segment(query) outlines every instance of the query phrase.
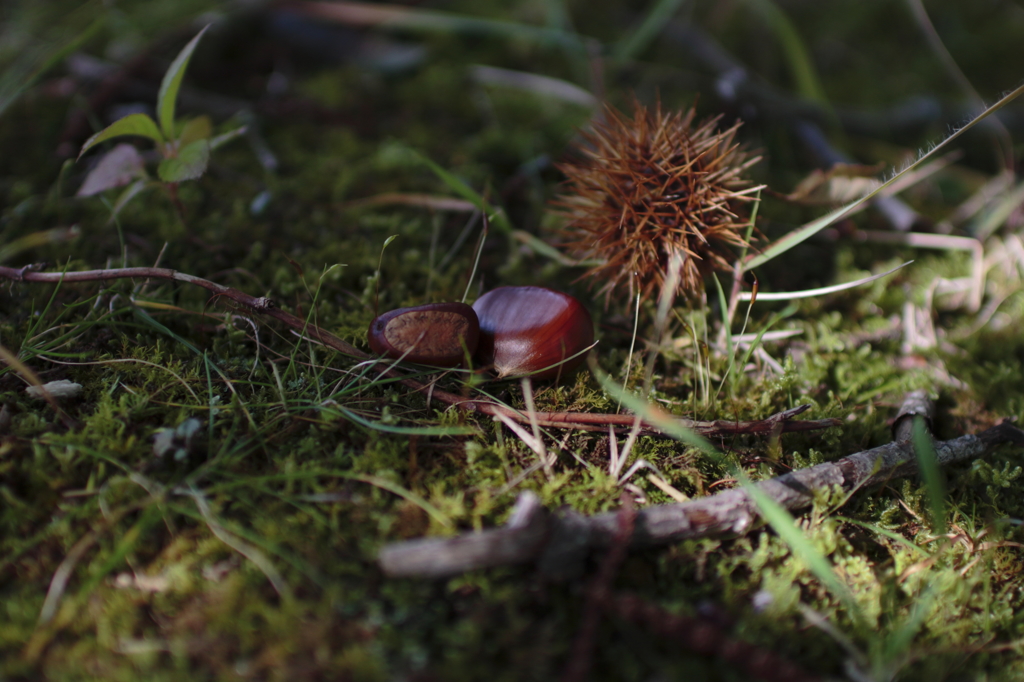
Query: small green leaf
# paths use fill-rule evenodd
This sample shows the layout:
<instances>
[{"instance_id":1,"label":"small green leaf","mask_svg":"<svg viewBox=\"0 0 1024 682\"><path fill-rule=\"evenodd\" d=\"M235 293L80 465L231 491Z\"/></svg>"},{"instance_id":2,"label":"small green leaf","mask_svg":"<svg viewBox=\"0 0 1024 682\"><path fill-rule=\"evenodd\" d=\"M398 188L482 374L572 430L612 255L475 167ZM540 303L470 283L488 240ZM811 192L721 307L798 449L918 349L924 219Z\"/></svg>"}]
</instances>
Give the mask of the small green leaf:
<instances>
[{"instance_id":1,"label":"small green leaf","mask_svg":"<svg viewBox=\"0 0 1024 682\"><path fill-rule=\"evenodd\" d=\"M158 176L165 182L178 182L200 178L207 168L210 154L210 145L208 139L202 139L191 143L180 150L177 157L168 158L163 160L158 167Z\"/></svg>"},{"instance_id":2,"label":"small green leaf","mask_svg":"<svg viewBox=\"0 0 1024 682\"><path fill-rule=\"evenodd\" d=\"M217 149L224 144L246 133L248 128L244 125L212 138L210 142L211 150Z\"/></svg>"},{"instance_id":3,"label":"small green leaf","mask_svg":"<svg viewBox=\"0 0 1024 682\"><path fill-rule=\"evenodd\" d=\"M207 25L183 48L169 68L164 77L159 91L157 104L158 118L161 130L167 138L174 138L174 114L177 97L186 68L196 46L205 32L209 29L210 25Z\"/></svg>"},{"instance_id":4,"label":"small green leaf","mask_svg":"<svg viewBox=\"0 0 1024 682\"><path fill-rule=\"evenodd\" d=\"M153 119L145 114L138 113L129 115L119 119L103 130L95 134L85 142L79 154L79 159L88 150L98 144L114 137L135 135L149 138L153 140L159 145L164 143L164 138Z\"/></svg>"},{"instance_id":5,"label":"small green leaf","mask_svg":"<svg viewBox=\"0 0 1024 682\"><path fill-rule=\"evenodd\" d=\"M209 140L212 136L212 122L208 116L203 115L189 120L182 128L176 139L179 146L184 147L198 140L205 139Z\"/></svg>"}]
</instances>

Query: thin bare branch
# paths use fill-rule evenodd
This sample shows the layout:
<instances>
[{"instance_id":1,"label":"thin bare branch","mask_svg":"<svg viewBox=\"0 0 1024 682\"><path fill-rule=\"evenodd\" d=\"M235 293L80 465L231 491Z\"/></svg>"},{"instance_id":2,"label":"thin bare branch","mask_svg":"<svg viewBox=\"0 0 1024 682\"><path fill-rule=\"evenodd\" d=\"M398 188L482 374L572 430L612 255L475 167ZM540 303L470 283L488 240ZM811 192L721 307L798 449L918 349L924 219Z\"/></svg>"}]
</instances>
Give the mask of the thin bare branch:
<instances>
[{"instance_id":1,"label":"thin bare branch","mask_svg":"<svg viewBox=\"0 0 1024 682\"><path fill-rule=\"evenodd\" d=\"M270 298L252 296L236 289L171 269L144 267L49 273L39 271L41 266L30 265L20 268L0 266L0 278L18 282L59 284L124 279L160 279L196 285L214 293L216 298L224 298L284 324L309 338L345 355L363 360L373 360L372 356L313 324L278 308ZM780 424L783 432L815 430L839 425L840 421L834 419L791 421L793 417L809 409L810 405L803 405L754 421L736 421L722 420L699 422L681 418L680 424L704 436L719 437L741 434L770 435ZM485 400L468 399L464 396L441 390L407 377L392 368L382 375L400 379L404 385L461 410L472 411L497 417L501 416L525 424L531 424L531 415ZM635 417L631 415L599 414L568 412L535 413L536 424L541 427L604 431L608 425L628 429L635 423ZM641 422L645 433L656 434L662 433L655 425Z\"/></svg>"},{"instance_id":2,"label":"thin bare branch","mask_svg":"<svg viewBox=\"0 0 1024 682\"><path fill-rule=\"evenodd\" d=\"M449 539L425 538L384 546L378 559L385 572L393 576L438 578L482 567L537 561L542 565L579 562L591 548L614 546L619 520L617 511L586 517L568 511L553 515L546 512L532 493L523 493L516 507L529 507L530 535L507 528L468 534ZM789 510L800 510L812 505L815 493L837 486L848 492L915 473L918 467L914 447L906 434L910 416L931 417L931 401L920 392L911 393L897 418L894 442L832 461L757 483L758 490ZM746 533L755 526L759 516L758 507L745 489L737 488L683 503L650 506L638 512L631 547L642 547L716 535ZM1001 443L1024 444L1024 432L1005 421L977 435L968 435L934 444L939 466L986 456ZM572 537L573 547L557 546L557 538ZM494 547L500 549L500 557L492 552Z\"/></svg>"}]
</instances>

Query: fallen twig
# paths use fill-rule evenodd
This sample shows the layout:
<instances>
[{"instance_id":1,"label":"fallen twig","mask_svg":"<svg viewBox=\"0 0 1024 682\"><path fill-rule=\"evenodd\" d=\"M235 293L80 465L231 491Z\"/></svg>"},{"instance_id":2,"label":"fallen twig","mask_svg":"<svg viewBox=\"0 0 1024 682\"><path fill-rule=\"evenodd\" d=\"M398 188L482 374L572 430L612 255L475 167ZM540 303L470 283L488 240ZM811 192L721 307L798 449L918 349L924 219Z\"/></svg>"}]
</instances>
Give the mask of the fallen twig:
<instances>
[{"instance_id":1,"label":"fallen twig","mask_svg":"<svg viewBox=\"0 0 1024 682\"><path fill-rule=\"evenodd\" d=\"M625 560L636 517L636 512L630 494L624 493L621 498L622 505L617 513L618 528L614 543L608 550L597 573L588 587L582 622L573 644L568 663L562 675L562 682L585 682L589 676L601 613L612 600L611 587L616 574Z\"/></svg>"},{"instance_id":2,"label":"fallen twig","mask_svg":"<svg viewBox=\"0 0 1024 682\"><path fill-rule=\"evenodd\" d=\"M588 587L582 620L561 678L563 682L583 682L589 678L602 613L630 623L653 635L670 640L675 645L699 655L721 658L746 673L749 679L765 682L814 682L821 679L769 650L749 643L730 635L721 623L710 617L693 617L669 612L658 605L633 594L614 594L611 589L615 576L626 557L637 514L630 495L624 493L621 498L622 504L617 513L618 528L614 543L608 549Z\"/></svg>"},{"instance_id":3,"label":"fallen twig","mask_svg":"<svg viewBox=\"0 0 1024 682\"><path fill-rule=\"evenodd\" d=\"M760 680L764 682L812 682L822 679L769 650L732 637L720 626L707 620L667 612L662 608L635 595L621 594L610 599L605 606L608 611L622 619L669 640L674 644L700 655L718 657L734 665L747 675L747 679Z\"/></svg>"},{"instance_id":4,"label":"fallen twig","mask_svg":"<svg viewBox=\"0 0 1024 682\"><path fill-rule=\"evenodd\" d=\"M378 560L384 571L391 576L438 578L486 567L535 561L549 574L571 573L571 566L579 564L591 548L613 546L618 528L618 513L612 512L585 517L572 512L549 513L532 492L526 491L518 498L512 520L503 528L442 539L430 538L407 541L384 546ZM913 416L931 418L931 401L921 392L910 393L894 424L894 441L885 445L757 483L757 489L790 511L810 507L815 493L835 486L851 491L915 473L918 462L909 436ZM647 507L638 512L631 547L639 547L722 534L742 534L751 530L760 512L746 490L738 487L688 502ZM1024 432L1005 421L981 433L934 443L939 466L981 457L1002 443L1024 444Z\"/></svg>"},{"instance_id":5,"label":"fallen twig","mask_svg":"<svg viewBox=\"0 0 1024 682\"><path fill-rule=\"evenodd\" d=\"M255 297L233 288L167 268L141 267L68 272L40 272L40 265L17 268L0 266L0 278L18 282L45 283L53 284L124 279L160 279L195 285L212 292L219 298L225 298L254 312L279 321L303 335L345 355L363 360L377 359L338 337L298 317L276 307L273 300L265 297ZM809 409L810 405L802 405L756 421L739 421L721 420L700 422L678 417L681 425L704 436L715 437L742 434L770 434L778 432L817 430L839 425L839 421L834 419L791 421L793 417ZM392 369L384 374L398 379L406 386L459 409L495 416L504 416L521 423L531 423L531 415L485 400L469 399L464 396L442 390L407 377ZM545 427L606 431L608 425L628 429L634 425L636 417L625 414L600 414L573 412L534 413L532 423ZM662 433L656 425L641 421L641 428L648 433Z\"/></svg>"}]
</instances>

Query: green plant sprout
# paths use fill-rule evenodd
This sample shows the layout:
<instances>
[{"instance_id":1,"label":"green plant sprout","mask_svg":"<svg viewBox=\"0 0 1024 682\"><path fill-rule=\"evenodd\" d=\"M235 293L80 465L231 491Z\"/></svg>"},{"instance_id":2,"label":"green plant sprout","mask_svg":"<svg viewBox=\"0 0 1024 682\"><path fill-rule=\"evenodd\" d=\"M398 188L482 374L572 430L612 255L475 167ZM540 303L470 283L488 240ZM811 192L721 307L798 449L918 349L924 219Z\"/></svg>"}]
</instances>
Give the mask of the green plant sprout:
<instances>
[{"instance_id":1,"label":"green plant sprout","mask_svg":"<svg viewBox=\"0 0 1024 682\"><path fill-rule=\"evenodd\" d=\"M211 119L205 115L182 121L175 120L175 108L184 73L194 50L209 27L208 24L181 50L164 75L157 97L157 121L145 113L134 113L121 118L88 139L83 145L78 158L97 145L110 139L127 136L140 136L152 139L161 158L154 180L146 170L142 156L135 147L126 143L119 144L105 154L87 176L77 194L82 197L95 195L106 190L127 185L112 206L112 218L116 216L129 201L145 189L159 185L166 187L180 216L185 215L176 192L178 183L200 178L207 169L211 151L245 132L245 125L214 137Z\"/></svg>"}]
</instances>

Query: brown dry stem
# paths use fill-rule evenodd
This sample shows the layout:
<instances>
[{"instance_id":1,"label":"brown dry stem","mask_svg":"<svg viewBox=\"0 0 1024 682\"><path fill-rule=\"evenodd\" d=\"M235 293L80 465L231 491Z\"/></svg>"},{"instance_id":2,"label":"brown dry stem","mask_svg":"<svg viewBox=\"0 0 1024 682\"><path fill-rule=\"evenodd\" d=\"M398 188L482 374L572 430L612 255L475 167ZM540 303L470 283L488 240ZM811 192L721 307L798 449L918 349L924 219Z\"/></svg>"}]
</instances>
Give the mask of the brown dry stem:
<instances>
[{"instance_id":1,"label":"brown dry stem","mask_svg":"<svg viewBox=\"0 0 1024 682\"><path fill-rule=\"evenodd\" d=\"M199 286L215 294L215 298L225 298L256 313L278 321L305 336L345 355L363 360L370 360L374 357L311 323L276 307L274 301L265 297L254 297L239 290L171 269L150 267L123 268L54 273L40 272L41 266L32 265L19 268L0 266L0 278L16 282L57 284L101 281L119 279L154 279L174 281ZM631 428L637 419L631 415L570 412L548 412L531 415L485 400L470 399L409 378L392 369L384 374L399 379L406 386L461 410L472 411L497 417L502 416L524 424L534 423L543 427L606 431L608 425L625 429ZM809 409L810 405L803 405L754 421L697 421L679 418L681 425L707 437L720 437L742 434L770 435L781 428L782 432L817 430L839 425L840 421L833 419L792 421L793 417ZM640 422L645 432L658 434L662 431L654 424Z\"/></svg>"},{"instance_id":2,"label":"brown dry stem","mask_svg":"<svg viewBox=\"0 0 1024 682\"><path fill-rule=\"evenodd\" d=\"M769 650L732 637L720 626L705 619L670 613L653 603L631 594L619 594L610 599L606 606L607 610L622 620L629 622L698 655L720 657L745 672L748 679L766 682L814 682L822 678L781 657Z\"/></svg>"}]
</instances>

